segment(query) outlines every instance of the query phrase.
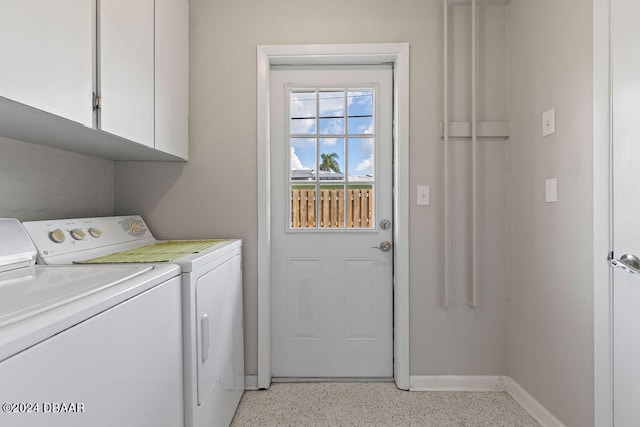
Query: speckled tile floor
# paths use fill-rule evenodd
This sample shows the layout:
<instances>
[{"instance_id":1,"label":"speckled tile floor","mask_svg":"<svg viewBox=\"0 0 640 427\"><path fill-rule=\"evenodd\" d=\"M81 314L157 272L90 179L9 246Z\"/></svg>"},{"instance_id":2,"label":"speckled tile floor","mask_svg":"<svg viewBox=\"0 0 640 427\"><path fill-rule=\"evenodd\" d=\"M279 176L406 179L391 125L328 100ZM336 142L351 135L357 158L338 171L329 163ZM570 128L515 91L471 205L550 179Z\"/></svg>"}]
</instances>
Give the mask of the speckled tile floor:
<instances>
[{"instance_id":1,"label":"speckled tile floor","mask_svg":"<svg viewBox=\"0 0 640 427\"><path fill-rule=\"evenodd\" d=\"M273 383L269 390L245 392L236 413L231 426L421 426L443 427L450 426L479 427L531 427L539 425L522 407L505 392L410 392L398 390L393 383Z\"/></svg>"}]
</instances>

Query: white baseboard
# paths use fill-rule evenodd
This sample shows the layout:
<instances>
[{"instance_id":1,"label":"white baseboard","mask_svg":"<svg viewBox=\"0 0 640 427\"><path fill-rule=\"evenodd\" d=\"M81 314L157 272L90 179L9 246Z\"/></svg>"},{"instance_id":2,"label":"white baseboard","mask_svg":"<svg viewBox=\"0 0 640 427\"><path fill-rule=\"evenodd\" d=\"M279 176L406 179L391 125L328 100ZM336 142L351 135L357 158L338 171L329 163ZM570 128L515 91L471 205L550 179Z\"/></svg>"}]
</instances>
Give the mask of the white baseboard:
<instances>
[{"instance_id":1,"label":"white baseboard","mask_svg":"<svg viewBox=\"0 0 640 427\"><path fill-rule=\"evenodd\" d=\"M258 380L257 375L249 375L245 376L245 390L258 390Z\"/></svg>"},{"instance_id":2,"label":"white baseboard","mask_svg":"<svg viewBox=\"0 0 640 427\"><path fill-rule=\"evenodd\" d=\"M514 380L507 376L466 376L444 375L434 375L432 376L410 376L410 391L464 391L468 392L489 391L501 391L508 392L511 397L517 402L543 427L566 427L541 404Z\"/></svg>"},{"instance_id":3,"label":"white baseboard","mask_svg":"<svg viewBox=\"0 0 640 427\"><path fill-rule=\"evenodd\" d=\"M506 391L507 384L505 376L497 376L481 375L477 376L439 375L431 375L427 376L410 376L410 391Z\"/></svg>"},{"instance_id":4,"label":"white baseboard","mask_svg":"<svg viewBox=\"0 0 640 427\"><path fill-rule=\"evenodd\" d=\"M508 377L507 380L507 391L536 421L544 427L565 427L565 425L561 422L550 412L512 378Z\"/></svg>"}]
</instances>

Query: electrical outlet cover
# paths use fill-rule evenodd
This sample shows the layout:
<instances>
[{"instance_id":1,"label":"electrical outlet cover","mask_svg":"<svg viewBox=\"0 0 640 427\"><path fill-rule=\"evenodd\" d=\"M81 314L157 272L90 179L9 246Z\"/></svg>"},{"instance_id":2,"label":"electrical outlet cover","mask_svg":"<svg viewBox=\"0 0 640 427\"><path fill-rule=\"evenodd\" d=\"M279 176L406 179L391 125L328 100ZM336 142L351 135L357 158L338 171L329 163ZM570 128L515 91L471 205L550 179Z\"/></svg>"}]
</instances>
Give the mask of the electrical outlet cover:
<instances>
[{"instance_id":1,"label":"electrical outlet cover","mask_svg":"<svg viewBox=\"0 0 640 427\"><path fill-rule=\"evenodd\" d=\"M551 179L545 179L545 202L549 203L553 203L558 202L558 194L557 181L556 177Z\"/></svg>"},{"instance_id":2,"label":"electrical outlet cover","mask_svg":"<svg viewBox=\"0 0 640 427\"><path fill-rule=\"evenodd\" d=\"M543 136L547 136L555 133L555 109L551 109L543 113L542 118L542 132Z\"/></svg>"},{"instance_id":3,"label":"electrical outlet cover","mask_svg":"<svg viewBox=\"0 0 640 427\"><path fill-rule=\"evenodd\" d=\"M424 186L417 186L417 205L420 206L426 206L430 204L430 187L426 185Z\"/></svg>"}]
</instances>

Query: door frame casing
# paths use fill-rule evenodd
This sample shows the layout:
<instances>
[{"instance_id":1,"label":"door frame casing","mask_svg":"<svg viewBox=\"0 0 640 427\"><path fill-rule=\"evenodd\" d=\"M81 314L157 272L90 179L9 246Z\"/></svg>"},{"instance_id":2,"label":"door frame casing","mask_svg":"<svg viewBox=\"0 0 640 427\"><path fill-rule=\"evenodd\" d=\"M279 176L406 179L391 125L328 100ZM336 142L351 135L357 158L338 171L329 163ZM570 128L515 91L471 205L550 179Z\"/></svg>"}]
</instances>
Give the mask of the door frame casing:
<instances>
[{"instance_id":1,"label":"door frame casing","mask_svg":"<svg viewBox=\"0 0 640 427\"><path fill-rule=\"evenodd\" d=\"M594 425L606 427L614 426L613 413L613 342L612 271L605 261L607 255L612 249L612 219L611 215L612 197L612 95L610 18L611 10L611 0L593 0L593 177L593 246L594 348Z\"/></svg>"},{"instance_id":2,"label":"door frame casing","mask_svg":"<svg viewBox=\"0 0 640 427\"><path fill-rule=\"evenodd\" d=\"M258 388L265 389L270 387L271 379L271 239L270 145L269 107L270 103L270 65L347 65L389 63L393 64L393 153L394 273L393 281L394 293L393 324L394 334L394 379L398 388L409 390L409 183L409 43L375 43L371 44L296 45L271 45L257 46L257 87L258 219Z\"/></svg>"}]
</instances>

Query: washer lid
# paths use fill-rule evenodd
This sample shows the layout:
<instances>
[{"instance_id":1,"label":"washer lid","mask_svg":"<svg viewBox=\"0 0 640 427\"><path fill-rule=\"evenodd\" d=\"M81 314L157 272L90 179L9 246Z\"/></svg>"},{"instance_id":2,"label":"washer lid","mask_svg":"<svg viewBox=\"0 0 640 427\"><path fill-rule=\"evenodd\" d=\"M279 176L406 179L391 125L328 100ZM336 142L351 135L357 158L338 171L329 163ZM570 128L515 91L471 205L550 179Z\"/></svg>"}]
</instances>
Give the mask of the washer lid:
<instances>
[{"instance_id":1,"label":"washer lid","mask_svg":"<svg viewBox=\"0 0 640 427\"><path fill-rule=\"evenodd\" d=\"M0 218L0 247L0 272L34 264L37 252L31 240L24 229L22 225L17 219L11 218Z\"/></svg>"},{"instance_id":2,"label":"washer lid","mask_svg":"<svg viewBox=\"0 0 640 427\"><path fill-rule=\"evenodd\" d=\"M153 269L152 265L138 266L112 266L108 267L92 266L36 266L0 273L0 328L18 322L64 305L141 275Z\"/></svg>"}]
</instances>

